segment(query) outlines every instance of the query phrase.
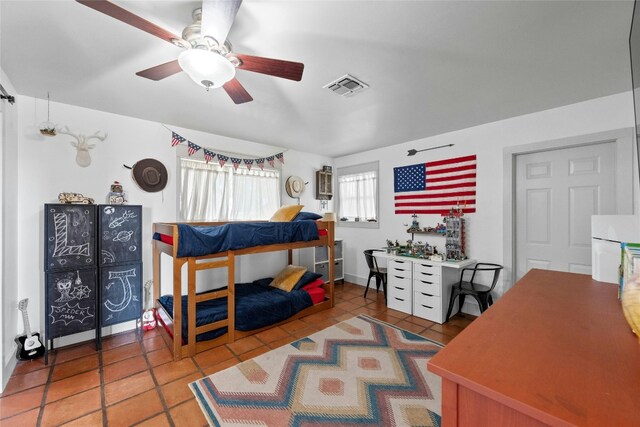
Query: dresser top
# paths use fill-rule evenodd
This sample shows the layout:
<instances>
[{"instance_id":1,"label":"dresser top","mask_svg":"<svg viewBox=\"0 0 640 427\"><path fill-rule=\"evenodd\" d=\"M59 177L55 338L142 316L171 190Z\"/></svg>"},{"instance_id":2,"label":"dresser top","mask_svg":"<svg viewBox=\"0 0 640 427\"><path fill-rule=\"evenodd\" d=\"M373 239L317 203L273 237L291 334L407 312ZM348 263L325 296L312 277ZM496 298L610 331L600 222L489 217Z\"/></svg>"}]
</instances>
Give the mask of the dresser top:
<instances>
[{"instance_id":1,"label":"dresser top","mask_svg":"<svg viewBox=\"0 0 640 427\"><path fill-rule=\"evenodd\" d=\"M417 263L427 263L431 265L458 269L466 267L471 265L475 265L477 261L473 259L468 259L461 261L454 262L452 261L433 261L426 259L407 256L398 255L384 252L374 252L373 254L376 258L395 259L406 261L409 261Z\"/></svg>"},{"instance_id":2,"label":"dresser top","mask_svg":"<svg viewBox=\"0 0 640 427\"><path fill-rule=\"evenodd\" d=\"M601 426L640 425L640 341L631 331L623 316L615 285L593 281L589 275L538 270L532 270L491 307L475 320L428 363L429 370L443 377L548 424L557 425L571 424Z\"/></svg>"}]
</instances>

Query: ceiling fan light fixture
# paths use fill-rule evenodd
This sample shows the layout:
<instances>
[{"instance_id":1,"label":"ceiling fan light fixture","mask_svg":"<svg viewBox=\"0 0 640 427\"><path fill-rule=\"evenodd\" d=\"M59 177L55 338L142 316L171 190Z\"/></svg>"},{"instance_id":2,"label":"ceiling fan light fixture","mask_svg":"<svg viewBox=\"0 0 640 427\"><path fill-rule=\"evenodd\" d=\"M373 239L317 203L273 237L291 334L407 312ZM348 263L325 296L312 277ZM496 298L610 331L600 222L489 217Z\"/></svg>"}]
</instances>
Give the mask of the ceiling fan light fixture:
<instances>
[{"instance_id":1,"label":"ceiling fan light fixture","mask_svg":"<svg viewBox=\"0 0 640 427\"><path fill-rule=\"evenodd\" d=\"M218 53L202 49L190 49L182 52L179 56L178 61L180 66L194 82L207 89L221 87L226 83L234 78L236 70L233 64L226 58Z\"/></svg>"}]
</instances>

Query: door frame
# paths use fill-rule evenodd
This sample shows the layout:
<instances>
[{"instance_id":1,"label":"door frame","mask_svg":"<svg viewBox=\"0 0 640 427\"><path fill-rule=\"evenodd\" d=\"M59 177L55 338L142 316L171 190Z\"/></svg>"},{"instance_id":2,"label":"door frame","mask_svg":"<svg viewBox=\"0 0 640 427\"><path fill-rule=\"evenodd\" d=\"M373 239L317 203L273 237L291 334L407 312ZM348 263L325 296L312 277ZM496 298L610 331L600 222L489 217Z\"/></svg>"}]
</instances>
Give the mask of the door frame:
<instances>
[{"instance_id":1,"label":"door frame","mask_svg":"<svg viewBox=\"0 0 640 427\"><path fill-rule=\"evenodd\" d=\"M515 198L516 156L526 154L592 145L604 143L615 143L616 194L617 214L633 214L634 208L634 184L638 179L638 175L634 145L634 129L630 127L610 131L565 138L537 142L515 146L505 147L503 153L503 259L504 272L502 286L503 294L512 287L515 281L515 263L516 257L515 238L516 234L515 211Z\"/></svg>"}]
</instances>

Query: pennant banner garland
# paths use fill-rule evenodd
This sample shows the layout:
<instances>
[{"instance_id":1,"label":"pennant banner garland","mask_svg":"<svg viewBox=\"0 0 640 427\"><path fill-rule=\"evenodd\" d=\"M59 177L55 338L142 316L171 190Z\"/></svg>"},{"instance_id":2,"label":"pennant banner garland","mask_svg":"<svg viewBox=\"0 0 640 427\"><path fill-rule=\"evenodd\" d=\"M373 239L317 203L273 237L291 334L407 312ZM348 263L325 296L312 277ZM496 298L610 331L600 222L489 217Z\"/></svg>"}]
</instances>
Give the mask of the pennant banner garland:
<instances>
[{"instance_id":1,"label":"pennant banner garland","mask_svg":"<svg viewBox=\"0 0 640 427\"><path fill-rule=\"evenodd\" d=\"M174 146L175 146L182 143L183 142L187 140L183 137L179 135L174 132L172 132L172 141L171 145Z\"/></svg>"},{"instance_id":2,"label":"pennant banner garland","mask_svg":"<svg viewBox=\"0 0 640 427\"><path fill-rule=\"evenodd\" d=\"M216 155L215 153L205 148L203 151L204 151L204 156L206 163L207 163L212 160Z\"/></svg>"},{"instance_id":3,"label":"pennant banner garland","mask_svg":"<svg viewBox=\"0 0 640 427\"><path fill-rule=\"evenodd\" d=\"M171 147L174 147L187 141L188 155L191 156L195 154L202 149L206 163L208 163L217 157L219 165L222 167L230 160L236 170L240 165L244 164L249 171L255 163L262 170L264 167L265 159L271 167L275 167L275 158L282 164L284 164L284 153L282 152L265 158L251 159L229 157L212 151L202 147L190 141L175 132L172 131Z\"/></svg>"},{"instance_id":4,"label":"pennant banner garland","mask_svg":"<svg viewBox=\"0 0 640 427\"><path fill-rule=\"evenodd\" d=\"M275 156L270 156L265 158L267 159L267 160L269 164L273 167L275 167L274 162Z\"/></svg>"},{"instance_id":5,"label":"pennant banner garland","mask_svg":"<svg viewBox=\"0 0 640 427\"><path fill-rule=\"evenodd\" d=\"M201 149L201 147L195 144L190 141L188 141L188 155L190 156L194 154Z\"/></svg>"},{"instance_id":6,"label":"pennant banner garland","mask_svg":"<svg viewBox=\"0 0 640 427\"><path fill-rule=\"evenodd\" d=\"M235 170L237 170L238 166L241 164L242 160L237 158L231 157L231 161Z\"/></svg>"}]
</instances>

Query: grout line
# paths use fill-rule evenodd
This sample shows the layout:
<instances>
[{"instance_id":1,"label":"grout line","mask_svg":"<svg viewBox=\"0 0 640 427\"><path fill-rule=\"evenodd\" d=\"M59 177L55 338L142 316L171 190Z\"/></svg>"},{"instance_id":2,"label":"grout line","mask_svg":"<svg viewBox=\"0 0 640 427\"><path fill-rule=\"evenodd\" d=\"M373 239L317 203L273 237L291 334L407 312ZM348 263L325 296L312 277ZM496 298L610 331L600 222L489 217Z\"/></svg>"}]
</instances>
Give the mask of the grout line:
<instances>
[{"instance_id":1,"label":"grout line","mask_svg":"<svg viewBox=\"0 0 640 427\"><path fill-rule=\"evenodd\" d=\"M161 387L157 379L150 361L149 362L147 350L143 343L144 339L142 339L138 342L140 342L143 356L147 365L150 374L155 385L155 389L163 408L165 416L168 420L170 426L175 427L175 424L172 418L170 413L170 409L167 404L165 400L162 392ZM156 416L159 414L155 414L152 416ZM171 361L167 363L172 363Z\"/></svg>"},{"instance_id":2,"label":"grout line","mask_svg":"<svg viewBox=\"0 0 640 427\"><path fill-rule=\"evenodd\" d=\"M42 420L44 412L48 390L52 379L57 357L57 351L55 352L50 352L49 358L50 360L49 371L43 392L43 394L36 424L38 426L42 425Z\"/></svg>"},{"instance_id":3,"label":"grout line","mask_svg":"<svg viewBox=\"0 0 640 427\"><path fill-rule=\"evenodd\" d=\"M100 379L100 391L101 401L102 423L103 427L107 427L108 423L107 418L106 402L105 389L104 368L103 357L103 352L102 347L98 352L99 369Z\"/></svg>"}]
</instances>

